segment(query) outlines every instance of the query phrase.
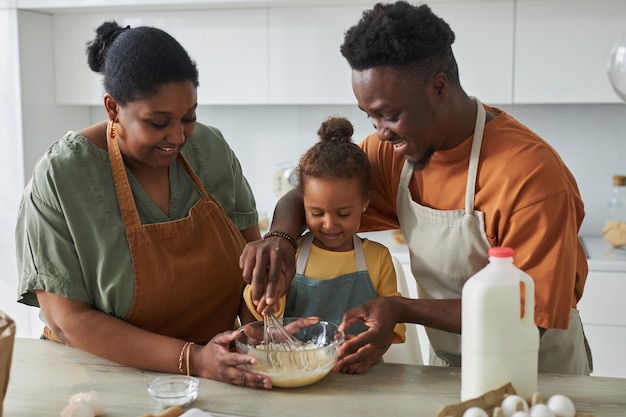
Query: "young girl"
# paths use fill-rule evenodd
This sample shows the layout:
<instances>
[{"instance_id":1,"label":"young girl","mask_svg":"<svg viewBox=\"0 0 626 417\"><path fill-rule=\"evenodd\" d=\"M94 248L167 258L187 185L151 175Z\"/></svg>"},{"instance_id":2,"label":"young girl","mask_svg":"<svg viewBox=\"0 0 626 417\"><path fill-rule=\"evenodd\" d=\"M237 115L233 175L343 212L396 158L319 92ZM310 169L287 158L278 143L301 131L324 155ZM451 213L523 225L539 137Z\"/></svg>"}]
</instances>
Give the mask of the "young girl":
<instances>
[{"instance_id":1,"label":"young girl","mask_svg":"<svg viewBox=\"0 0 626 417\"><path fill-rule=\"evenodd\" d=\"M396 275L389 250L379 243L359 238L356 234L359 228L362 214L369 204L371 184L371 171L369 162L365 154L352 140L353 126L346 118L331 117L324 121L318 131L320 140L301 157L298 168L298 190L303 198L308 232L298 240L296 271L288 296L279 301L279 312L286 317L302 317L317 316L326 321L339 324L344 312L374 297L400 296L396 284ZM363 323L356 323L347 330L347 338L368 329ZM245 300L250 310L257 318L263 319L252 304L249 285L245 291ZM395 343L404 342L405 326L399 323L395 329Z\"/></svg>"}]
</instances>

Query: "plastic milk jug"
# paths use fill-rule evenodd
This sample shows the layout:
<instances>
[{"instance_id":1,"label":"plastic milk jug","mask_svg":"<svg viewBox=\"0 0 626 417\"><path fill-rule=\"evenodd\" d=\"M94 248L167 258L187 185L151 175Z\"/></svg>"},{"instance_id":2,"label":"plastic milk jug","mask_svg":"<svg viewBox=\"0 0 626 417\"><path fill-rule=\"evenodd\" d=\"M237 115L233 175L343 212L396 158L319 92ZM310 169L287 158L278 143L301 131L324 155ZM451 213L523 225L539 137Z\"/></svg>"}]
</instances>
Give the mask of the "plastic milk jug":
<instances>
[{"instance_id":1,"label":"plastic milk jug","mask_svg":"<svg viewBox=\"0 0 626 417\"><path fill-rule=\"evenodd\" d=\"M534 321L534 283L531 277L513 265L514 250L507 247L493 247L488 250L489 264L469 279L462 288L462 318L461 401L479 397L491 390L497 389L510 382L521 397L530 398L537 389L539 333ZM521 294L523 290L525 307L521 308Z\"/></svg>"}]
</instances>

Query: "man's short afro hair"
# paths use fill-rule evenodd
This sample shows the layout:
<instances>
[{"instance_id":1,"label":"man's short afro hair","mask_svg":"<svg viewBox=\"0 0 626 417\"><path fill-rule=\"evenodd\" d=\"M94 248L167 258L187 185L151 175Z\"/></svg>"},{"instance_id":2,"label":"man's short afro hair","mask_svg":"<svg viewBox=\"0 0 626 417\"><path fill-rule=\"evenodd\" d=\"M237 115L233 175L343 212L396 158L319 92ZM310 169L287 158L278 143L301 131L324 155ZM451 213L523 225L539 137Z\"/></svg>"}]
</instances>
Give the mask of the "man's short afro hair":
<instances>
[{"instance_id":1,"label":"man's short afro hair","mask_svg":"<svg viewBox=\"0 0 626 417\"><path fill-rule=\"evenodd\" d=\"M360 21L346 32L341 51L353 70L362 70L383 65L407 66L429 60L439 60L451 54L451 46L455 39L454 33L446 22L434 14L427 5L414 6L404 1L398 1L391 4L378 3L370 10L364 12Z\"/></svg>"}]
</instances>

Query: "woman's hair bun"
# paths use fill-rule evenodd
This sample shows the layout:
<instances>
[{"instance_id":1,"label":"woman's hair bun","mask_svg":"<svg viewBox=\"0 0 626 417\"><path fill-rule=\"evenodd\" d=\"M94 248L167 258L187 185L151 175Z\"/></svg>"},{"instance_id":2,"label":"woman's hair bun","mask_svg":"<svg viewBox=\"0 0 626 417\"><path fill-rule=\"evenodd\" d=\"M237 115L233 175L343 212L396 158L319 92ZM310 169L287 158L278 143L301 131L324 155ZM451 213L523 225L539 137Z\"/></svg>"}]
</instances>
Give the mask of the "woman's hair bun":
<instances>
[{"instance_id":1,"label":"woman's hair bun","mask_svg":"<svg viewBox=\"0 0 626 417\"><path fill-rule=\"evenodd\" d=\"M121 27L116 21L108 21L101 24L96 30L96 35L94 39L87 43L87 50L88 64L91 70L95 72L100 73L104 71L106 54L109 47L118 36L125 30L130 28L129 26Z\"/></svg>"},{"instance_id":2,"label":"woman's hair bun","mask_svg":"<svg viewBox=\"0 0 626 417\"><path fill-rule=\"evenodd\" d=\"M328 117L321 125L317 132L322 142L336 140L348 142L352 142L352 136L354 131L353 126L348 119L341 117Z\"/></svg>"}]
</instances>

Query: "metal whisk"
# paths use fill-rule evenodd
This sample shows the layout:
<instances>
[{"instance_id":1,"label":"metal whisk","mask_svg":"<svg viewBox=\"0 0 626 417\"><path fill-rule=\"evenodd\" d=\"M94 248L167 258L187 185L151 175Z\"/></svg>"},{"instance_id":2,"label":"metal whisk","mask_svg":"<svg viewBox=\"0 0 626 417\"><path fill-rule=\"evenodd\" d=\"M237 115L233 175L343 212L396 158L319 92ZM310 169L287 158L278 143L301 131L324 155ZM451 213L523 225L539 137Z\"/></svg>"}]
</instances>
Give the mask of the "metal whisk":
<instances>
[{"instance_id":1,"label":"metal whisk","mask_svg":"<svg viewBox=\"0 0 626 417\"><path fill-rule=\"evenodd\" d=\"M278 351L289 351L300 350L304 343L293 336L283 325L280 319L276 318L273 312L271 311L264 315L264 342L271 350Z\"/></svg>"}]
</instances>

